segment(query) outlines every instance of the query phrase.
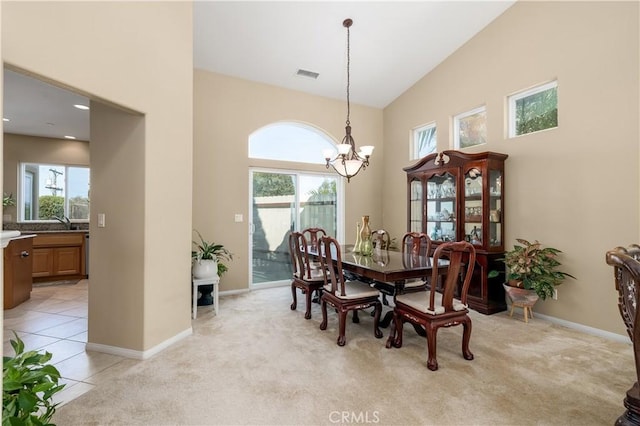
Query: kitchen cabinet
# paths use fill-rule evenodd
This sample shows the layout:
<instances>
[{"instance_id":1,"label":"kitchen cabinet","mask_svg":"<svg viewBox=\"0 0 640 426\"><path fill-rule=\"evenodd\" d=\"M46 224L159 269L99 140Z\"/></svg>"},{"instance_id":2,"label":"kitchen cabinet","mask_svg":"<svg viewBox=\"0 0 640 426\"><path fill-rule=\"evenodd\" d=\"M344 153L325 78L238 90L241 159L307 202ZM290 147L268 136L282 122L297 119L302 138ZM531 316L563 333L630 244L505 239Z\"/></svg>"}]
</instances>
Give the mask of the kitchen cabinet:
<instances>
[{"instance_id":1,"label":"kitchen cabinet","mask_svg":"<svg viewBox=\"0 0 640 426\"><path fill-rule=\"evenodd\" d=\"M421 159L415 164L404 169L407 174L408 230L412 232L425 232L431 239L434 246L447 241L469 241L474 245L477 255L476 265L468 293L468 303L471 308L486 314L498 312L506 309L505 298L501 278L489 278L488 273L492 270L505 270L501 259L504 255L504 162L508 156L500 153L488 152L470 154L453 150L448 150L441 153L431 154Z\"/></svg>"},{"instance_id":2,"label":"kitchen cabinet","mask_svg":"<svg viewBox=\"0 0 640 426\"><path fill-rule=\"evenodd\" d=\"M3 305L4 309L11 309L29 299L32 288L32 250L33 236L25 236L23 237L18 237L10 241L3 254L4 266L4 300Z\"/></svg>"},{"instance_id":3,"label":"kitchen cabinet","mask_svg":"<svg viewBox=\"0 0 640 426\"><path fill-rule=\"evenodd\" d=\"M33 243L33 271L32 275L35 282L54 279L63 279L86 278L85 239L85 232L62 232L60 233L49 233L37 234Z\"/></svg>"}]
</instances>

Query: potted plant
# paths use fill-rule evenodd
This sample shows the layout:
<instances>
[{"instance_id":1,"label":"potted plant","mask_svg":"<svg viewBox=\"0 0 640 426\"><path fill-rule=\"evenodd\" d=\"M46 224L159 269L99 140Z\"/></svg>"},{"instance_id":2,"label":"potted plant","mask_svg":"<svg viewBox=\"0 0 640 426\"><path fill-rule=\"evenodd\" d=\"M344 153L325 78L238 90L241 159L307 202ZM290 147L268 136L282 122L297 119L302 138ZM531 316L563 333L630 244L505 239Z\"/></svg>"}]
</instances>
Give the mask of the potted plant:
<instances>
[{"instance_id":1,"label":"potted plant","mask_svg":"<svg viewBox=\"0 0 640 426\"><path fill-rule=\"evenodd\" d=\"M192 273L195 278L210 278L220 276L226 272L229 268L221 261L225 260L228 261L232 260L232 253L227 250L222 244L217 244L208 241L203 238L199 231L194 230L197 234L200 241L192 241L195 248L192 252Z\"/></svg>"},{"instance_id":2,"label":"potted plant","mask_svg":"<svg viewBox=\"0 0 640 426\"><path fill-rule=\"evenodd\" d=\"M24 342L14 333L16 340L11 339L10 342L15 352L13 357L3 356L3 425L49 425L58 404L52 402L52 396L63 389L65 385L57 384L61 373L52 365L48 364L52 356L50 352L41 353L34 351L24 351Z\"/></svg>"},{"instance_id":3,"label":"potted plant","mask_svg":"<svg viewBox=\"0 0 640 426\"><path fill-rule=\"evenodd\" d=\"M557 256L561 251L551 247L542 247L542 244L536 240L533 243L523 239L515 239L521 245L514 245L513 250L506 252L503 260L508 269L507 278L511 287L520 287L525 289L534 291L540 298L544 300L548 297L553 297L555 286L560 285L566 277L575 278L575 277L567 273L555 270L561 263L557 260ZM493 277L498 276L498 271L491 271L488 277Z\"/></svg>"}]
</instances>

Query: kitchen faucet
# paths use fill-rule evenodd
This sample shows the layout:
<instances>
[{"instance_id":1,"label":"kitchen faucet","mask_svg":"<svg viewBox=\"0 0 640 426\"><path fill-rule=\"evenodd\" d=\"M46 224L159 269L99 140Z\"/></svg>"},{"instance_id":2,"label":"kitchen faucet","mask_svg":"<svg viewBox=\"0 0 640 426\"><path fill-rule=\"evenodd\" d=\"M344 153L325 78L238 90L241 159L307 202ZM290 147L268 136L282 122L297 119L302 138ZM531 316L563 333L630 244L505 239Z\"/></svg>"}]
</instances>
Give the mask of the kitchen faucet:
<instances>
[{"instance_id":1,"label":"kitchen faucet","mask_svg":"<svg viewBox=\"0 0 640 426\"><path fill-rule=\"evenodd\" d=\"M70 230L72 226L70 219L68 217L64 216L61 218L57 216L53 216L53 220L54 219L60 222L65 225L66 229Z\"/></svg>"}]
</instances>

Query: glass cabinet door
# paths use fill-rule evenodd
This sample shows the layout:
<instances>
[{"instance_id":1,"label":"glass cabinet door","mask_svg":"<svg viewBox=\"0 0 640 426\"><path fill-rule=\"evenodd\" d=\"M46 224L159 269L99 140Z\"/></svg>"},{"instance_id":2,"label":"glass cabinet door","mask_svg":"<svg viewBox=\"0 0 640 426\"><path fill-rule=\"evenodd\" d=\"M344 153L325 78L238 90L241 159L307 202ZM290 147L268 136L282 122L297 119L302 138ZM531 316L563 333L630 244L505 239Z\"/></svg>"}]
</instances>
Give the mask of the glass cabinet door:
<instances>
[{"instance_id":1,"label":"glass cabinet door","mask_svg":"<svg viewBox=\"0 0 640 426\"><path fill-rule=\"evenodd\" d=\"M410 198L409 211L410 219L409 217L410 226L409 227L411 232L422 232L423 220L423 195L422 182L419 180L412 180L410 183Z\"/></svg>"},{"instance_id":2,"label":"glass cabinet door","mask_svg":"<svg viewBox=\"0 0 640 426\"><path fill-rule=\"evenodd\" d=\"M483 199L482 201L483 187L482 182L483 178L481 170L477 168L471 168L465 175L464 183L465 187L464 210L464 229L465 240L470 242L475 245L483 245L482 223L483 213Z\"/></svg>"},{"instance_id":3,"label":"glass cabinet door","mask_svg":"<svg viewBox=\"0 0 640 426\"><path fill-rule=\"evenodd\" d=\"M441 175L434 175L427 180L427 221L426 232L433 241L456 241L456 181L455 176L448 172Z\"/></svg>"},{"instance_id":4,"label":"glass cabinet door","mask_svg":"<svg viewBox=\"0 0 640 426\"><path fill-rule=\"evenodd\" d=\"M498 247L503 245L502 234L503 230L502 225L502 174L500 170L489 170L489 236L490 240L489 243L491 247Z\"/></svg>"}]
</instances>

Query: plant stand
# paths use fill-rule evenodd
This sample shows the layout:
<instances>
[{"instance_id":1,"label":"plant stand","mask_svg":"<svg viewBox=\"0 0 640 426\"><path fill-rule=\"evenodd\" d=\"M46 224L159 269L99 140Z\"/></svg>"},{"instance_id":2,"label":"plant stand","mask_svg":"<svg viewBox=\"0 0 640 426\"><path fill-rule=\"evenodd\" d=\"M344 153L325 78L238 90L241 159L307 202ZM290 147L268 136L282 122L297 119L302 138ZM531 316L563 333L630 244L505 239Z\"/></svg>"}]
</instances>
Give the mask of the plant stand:
<instances>
[{"instance_id":1,"label":"plant stand","mask_svg":"<svg viewBox=\"0 0 640 426\"><path fill-rule=\"evenodd\" d=\"M506 293L512 302L509 316L513 316L514 307L518 307L523 308L524 322L528 324L528 318L529 314L534 319L532 308L537 301L539 297L534 291L516 287L513 287L503 284Z\"/></svg>"},{"instance_id":2,"label":"plant stand","mask_svg":"<svg viewBox=\"0 0 640 426\"><path fill-rule=\"evenodd\" d=\"M196 320L197 314L197 306L214 305L214 312L216 316L218 313L218 287L220 278L218 276L210 278L192 278L193 293L192 298L193 303L192 310L192 318ZM201 300L204 301L206 295L208 299L212 299L210 303L202 303ZM203 296L198 300L198 293L199 289ZM207 295L206 293L206 288L212 288ZM213 293L213 296L210 294Z\"/></svg>"}]
</instances>

